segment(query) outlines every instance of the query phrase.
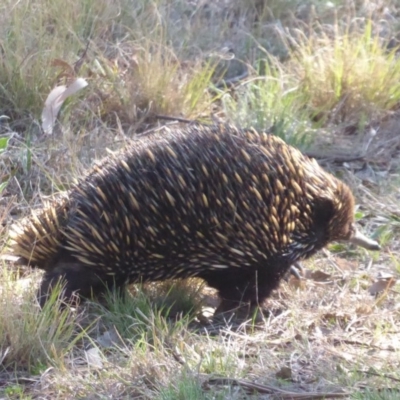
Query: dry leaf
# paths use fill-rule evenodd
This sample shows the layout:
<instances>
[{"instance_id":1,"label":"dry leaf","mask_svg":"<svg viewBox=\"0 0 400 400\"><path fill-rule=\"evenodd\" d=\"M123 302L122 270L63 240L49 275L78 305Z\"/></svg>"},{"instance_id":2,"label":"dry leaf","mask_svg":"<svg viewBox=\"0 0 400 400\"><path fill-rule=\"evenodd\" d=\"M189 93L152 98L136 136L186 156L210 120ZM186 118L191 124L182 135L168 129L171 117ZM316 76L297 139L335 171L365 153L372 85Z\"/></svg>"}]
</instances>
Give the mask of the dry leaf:
<instances>
[{"instance_id":1,"label":"dry leaf","mask_svg":"<svg viewBox=\"0 0 400 400\"><path fill-rule=\"evenodd\" d=\"M338 268L342 271L353 271L358 269L359 265L359 264L357 261L349 260L342 258L335 258L335 262Z\"/></svg>"},{"instance_id":2,"label":"dry leaf","mask_svg":"<svg viewBox=\"0 0 400 400\"><path fill-rule=\"evenodd\" d=\"M45 106L42 112L42 127L45 134L52 134L54 126L57 116L62 105L67 98L87 86L88 84L86 80L82 78L76 78L68 87L63 85L55 87L50 93L46 99Z\"/></svg>"},{"instance_id":3,"label":"dry leaf","mask_svg":"<svg viewBox=\"0 0 400 400\"><path fill-rule=\"evenodd\" d=\"M368 315L372 313L373 311L373 307L372 309L371 305L366 304L362 304L356 308L356 314L359 315Z\"/></svg>"},{"instance_id":4,"label":"dry leaf","mask_svg":"<svg viewBox=\"0 0 400 400\"><path fill-rule=\"evenodd\" d=\"M331 280L332 278L332 276L320 270L312 271L308 270L306 271L305 272L305 278L308 279L318 282L326 282Z\"/></svg>"},{"instance_id":5,"label":"dry leaf","mask_svg":"<svg viewBox=\"0 0 400 400\"><path fill-rule=\"evenodd\" d=\"M287 380L291 380L292 378L292 371L290 367L285 366L280 369L280 370L276 372L276 377L279 379Z\"/></svg>"},{"instance_id":6,"label":"dry leaf","mask_svg":"<svg viewBox=\"0 0 400 400\"><path fill-rule=\"evenodd\" d=\"M98 348L94 347L84 352L85 353L86 359L88 365L95 368L102 368L103 366L103 362L102 357Z\"/></svg>"},{"instance_id":7,"label":"dry leaf","mask_svg":"<svg viewBox=\"0 0 400 400\"><path fill-rule=\"evenodd\" d=\"M57 77L57 79L64 77L68 78L66 79L71 79L75 78L75 72L73 67L67 62L63 60L59 59L53 59L51 63L52 68L53 67L59 67L63 70L62 71Z\"/></svg>"},{"instance_id":8,"label":"dry leaf","mask_svg":"<svg viewBox=\"0 0 400 400\"><path fill-rule=\"evenodd\" d=\"M371 295L375 295L379 293L380 292L388 290L396 283L396 278L395 280L392 276L391 278L381 279L378 280L372 284L368 290Z\"/></svg>"},{"instance_id":9,"label":"dry leaf","mask_svg":"<svg viewBox=\"0 0 400 400\"><path fill-rule=\"evenodd\" d=\"M292 275L291 275L288 280L288 282L289 286L295 289L304 289L306 286L305 280L303 279L300 280L296 277Z\"/></svg>"}]
</instances>

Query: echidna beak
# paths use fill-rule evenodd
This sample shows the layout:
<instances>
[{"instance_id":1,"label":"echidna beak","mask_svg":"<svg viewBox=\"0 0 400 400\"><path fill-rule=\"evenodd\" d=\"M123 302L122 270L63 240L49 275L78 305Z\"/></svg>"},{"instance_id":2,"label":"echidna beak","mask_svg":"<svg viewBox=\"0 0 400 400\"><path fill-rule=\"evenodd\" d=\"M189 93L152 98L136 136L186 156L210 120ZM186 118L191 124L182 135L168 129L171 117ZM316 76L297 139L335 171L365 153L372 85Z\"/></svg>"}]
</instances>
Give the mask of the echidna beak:
<instances>
[{"instance_id":1,"label":"echidna beak","mask_svg":"<svg viewBox=\"0 0 400 400\"><path fill-rule=\"evenodd\" d=\"M370 239L357 230L356 229L353 235L349 240L349 242L358 246L365 248L369 250L379 251L382 247L377 242L371 239Z\"/></svg>"}]
</instances>

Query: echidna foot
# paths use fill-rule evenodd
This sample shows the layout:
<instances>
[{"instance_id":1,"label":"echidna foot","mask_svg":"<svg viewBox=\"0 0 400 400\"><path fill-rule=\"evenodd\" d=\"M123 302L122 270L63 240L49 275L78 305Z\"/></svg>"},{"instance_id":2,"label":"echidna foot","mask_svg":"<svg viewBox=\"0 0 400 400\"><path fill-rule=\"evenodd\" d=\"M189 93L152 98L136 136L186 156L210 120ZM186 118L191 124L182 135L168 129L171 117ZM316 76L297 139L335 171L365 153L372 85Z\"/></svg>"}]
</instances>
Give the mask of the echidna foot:
<instances>
[{"instance_id":1,"label":"echidna foot","mask_svg":"<svg viewBox=\"0 0 400 400\"><path fill-rule=\"evenodd\" d=\"M300 261L297 261L291 265L288 271L284 277L285 281L288 281L291 275L292 276L293 276L299 280L303 279L302 278L302 275L304 271L304 268Z\"/></svg>"},{"instance_id":2,"label":"echidna foot","mask_svg":"<svg viewBox=\"0 0 400 400\"><path fill-rule=\"evenodd\" d=\"M223 319L226 321L237 320L241 321L250 320L254 323L258 323L262 322L265 315L267 311L263 309L260 305L249 302L240 302L222 299L219 306L217 308L214 315L217 319Z\"/></svg>"}]
</instances>

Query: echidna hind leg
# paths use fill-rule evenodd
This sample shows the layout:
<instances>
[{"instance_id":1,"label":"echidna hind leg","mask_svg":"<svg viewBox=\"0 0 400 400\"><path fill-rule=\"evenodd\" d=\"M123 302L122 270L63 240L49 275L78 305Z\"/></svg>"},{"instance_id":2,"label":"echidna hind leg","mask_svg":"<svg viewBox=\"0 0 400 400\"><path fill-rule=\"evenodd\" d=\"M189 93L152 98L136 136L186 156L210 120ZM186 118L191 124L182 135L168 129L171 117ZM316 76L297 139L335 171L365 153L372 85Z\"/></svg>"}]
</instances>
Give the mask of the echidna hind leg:
<instances>
[{"instance_id":1,"label":"echidna hind leg","mask_svg":"<svg viewBox=\"0 0 400 400\"><path fill-rule=\"evenodd\" d=\"M52 292L57 285L61 285L61 297L66 303L73 304L77 303L80 298L87 298L96 297L105 293L107 289L112 289L114 283L103 280L87 267L78 263L70 262L58 263L56 267L50 271L47 271L44 276L37 296L41 307L47 302Z\"/></svg>"},{"instance_id":2,"label":"echidna hind leg","mask_svg":"<svg viewBox=\"0 0 400 400\"><path fill-rule=\"evenodd\" d=\"M55 289L59 286L60 290L60 296L66 303L73 304L77 302L79 298L73 294L75 293L67 288L68 284L65 279L63 275L60 275L53 272L47 272L43 277L40 287L37 292L37 297L40 307L43 308L49 299L52 295Z\"/></svg>"}]
</instances>

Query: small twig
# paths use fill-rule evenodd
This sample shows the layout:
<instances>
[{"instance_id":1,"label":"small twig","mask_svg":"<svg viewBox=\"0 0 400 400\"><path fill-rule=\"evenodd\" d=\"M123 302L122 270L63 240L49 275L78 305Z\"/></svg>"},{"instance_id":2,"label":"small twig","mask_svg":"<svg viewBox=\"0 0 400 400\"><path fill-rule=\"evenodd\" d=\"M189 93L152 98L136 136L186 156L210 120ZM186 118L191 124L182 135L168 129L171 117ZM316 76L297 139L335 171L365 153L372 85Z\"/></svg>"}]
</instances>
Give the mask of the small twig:
<instances>
[{"instance_id":1,"label":"small twig","mask_svg":"<svg viewBox=\"0 0 400 400\"><path fill-rule=\"evenodd\" d=\"M392 377L392 376L384 374L379 374L374 372L368 371L357 370L357 372L362 373L368 375L375 376L383 378L389 379L396 382L400 382L400 379Z\"/></svg>"},{"instance_id":2,"label":"small twig","mask_svg":"<svg viewBox=\"0 0 400 400\"><path fill-rule=\"evenodd\" d=\"M174 121L176 121L184 123L196 123L196 120L191 120L178 117L169 116L165 115L156 114L155 117L155 118L163 120Z\"/></svg>"},{"instance_id":3,"label":"small twig","mask_svg":"<svg viewBox=\"0 0 400 400\"><path fill-rule=\"evenodd\" d=\"M224 80L222 80L215 85L216 88L231 87L235 84L248 77L249 74L247 70L241 74L231 78Z\"/></svg>"},{"instance_id":4,"label":"small twig","mask_svg":"<svg viewBox=\"0 0 400 400\"><path fill-rule=\"evenodd\" d=\"M316 400L321 399L336 398L340 398L347 397L351 394L347 392L318 392L312 392L302 393L289 391L285 390L269 385L263 385L240 379L228 378L211 378L204 382L213 385L226 385L239 386L250 391L265 394L279 394L279 399L295 399L299 400L306 399L312 399Z\"/></svg>"},{"instance_id":5,"label":"small twig","mask_svg":"<svg viewBox=\"0 0 400 400\"><path fill-rule=\"evenodd\" d=\"M77 73L78 73L87 55L88 50L90 43L89 39L86 46L86 47L83 52L81 56L74 64L74 72Z\"/></svg>"},{"instance_id":6,"label":"small twig","mask_svg":"<svg viewBox=\"0 0 400 400\"><path fill-rule=\"evenodd\" d=\"M321 154L309 152L304 152L304 154L311 158L314 158L321 161L328 161L338 163L350 162L359 161L365 161L365 155L355 156L350 155L348 156L339 156L341 155L334 156L336 155L329 156L325 156Z\"/></svg>"},{"instance_id":7,"label":"small twig","mask_svg":"<svg viewBox=\"0 0 400 400\"><path fill-rule=\"evenodd\" d=\"M344 343L349 345L358 346L363 346L383 351L394 352L398 350L399 349L391 348L385 348L375 345L359 341L344 339L333 338L332 340L334 345L336 344L340 344Z\"/></svg>"},{"instance_id":8,"label":"small twig","mask_svg":"<svg viewBox=\"0 0 400 400\"><path fill-rule=\"evenodd\" d=\"M337 116L342 109L346 102L348 97L349 97L349 94L345 94L335 107L330 114L329 119L331 122L335 120Z\"/></svg>"}]
</instances>

